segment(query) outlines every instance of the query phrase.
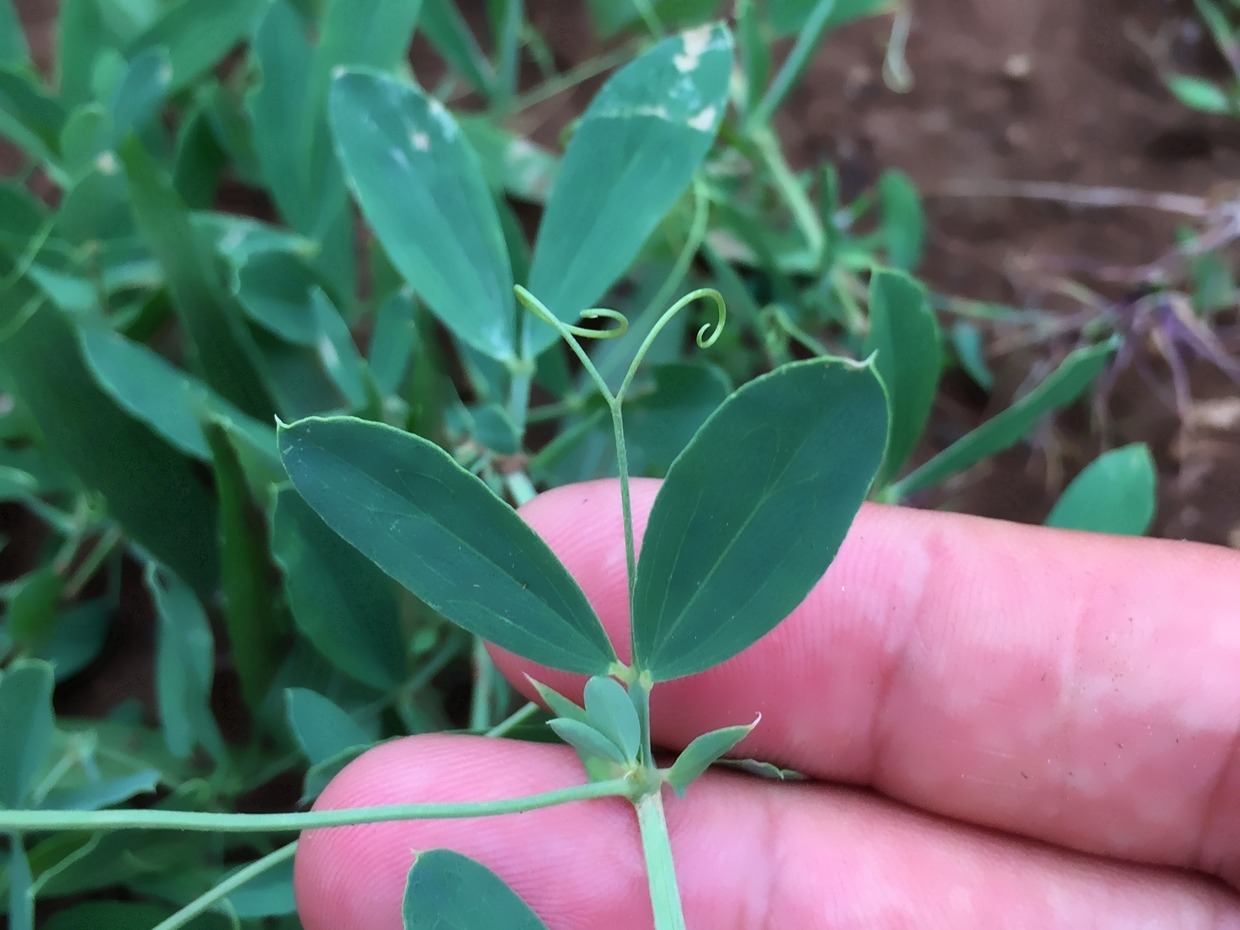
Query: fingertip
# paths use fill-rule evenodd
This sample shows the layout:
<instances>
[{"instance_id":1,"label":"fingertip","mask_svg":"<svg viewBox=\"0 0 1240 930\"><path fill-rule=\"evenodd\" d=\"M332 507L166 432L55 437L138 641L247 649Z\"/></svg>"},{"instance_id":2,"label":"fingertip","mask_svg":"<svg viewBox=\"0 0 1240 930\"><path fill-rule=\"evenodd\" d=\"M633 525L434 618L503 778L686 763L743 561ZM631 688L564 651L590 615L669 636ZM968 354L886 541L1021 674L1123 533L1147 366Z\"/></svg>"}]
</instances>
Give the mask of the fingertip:
<instances>
[{"instance_id":1,"label":"fingertip","mask_svg":"<svg viewBox=\"0 0 1240 930\"><path fill-rule=\"evenodd\" d=\"M295 899L305 930L401 930L401 905L407 875L417 852L447 847L488 865L542 916L561 926L604 926L575 920L575 914L607 914L608 905L642 887L640 846L627 802L607 800L576 802L515 814L474 818L396 821L307 831L302 834L294 866ZM583 783L580 763L566 747L440 734L399 739L373 748L349 765L329 784L313 808L327 810L423 803L465 803L530 796ZM600 878L596 864L612 857L626 865Z\"/></svg>"}]
</instances>

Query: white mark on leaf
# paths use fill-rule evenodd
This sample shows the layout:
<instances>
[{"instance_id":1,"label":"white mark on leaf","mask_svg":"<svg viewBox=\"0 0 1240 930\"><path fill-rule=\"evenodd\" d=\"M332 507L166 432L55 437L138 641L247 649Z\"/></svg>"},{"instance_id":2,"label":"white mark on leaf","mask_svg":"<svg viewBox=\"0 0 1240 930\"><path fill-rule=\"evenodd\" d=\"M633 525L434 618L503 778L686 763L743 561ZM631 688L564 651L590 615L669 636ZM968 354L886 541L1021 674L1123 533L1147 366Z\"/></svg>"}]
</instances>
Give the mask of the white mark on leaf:
<instances>
[{"instance_id":1,"label":"white mark on leaf","mask_svg":"<svg viewBox=\"0 0 1240 930\"><path fill-rule=\"evenodd\" d=\"M718 109L713 105L709 105L688 119L687 123L690 128L704 132L708 132L712 130L714 126Z\"/></svg>"},{"instance_id":2,"label":"white mark on leaf","mask_svg":"<svg viewBox=\"0 0 1240 930\"><path fill-rule=\"evenodd\" d=\"M410 140L412 145L416 150L424 152L430 150L430 140L428 134L418 131L411 133Z\"/></svg>"},{"instance_id":3,"label":"white mark on leaf","mask_svg":"<svg viewBox=\"0 0 1240 930\"><path fill-rule=\"evenodd\" d=\"M683 73L688 72L696 68L703 53L709 48L713 30L709 24L686 32L682 34L683 52L674 57L674 63L677 69Z\"/></svg>"},{"instance_id":4,"label":"white mark on leaf","mask_svg":"<svg viewBox=\"0 0 1240 930\"><path fill-rule=\"evenodd\" d=\"M440 135L446 140L451 140L456 136L457 126L452 116L439 100L429 97L427 110L428 114L438 126Z\"/></svg>"},{"instance_id":5,"label":"white mark on leaf","mask_svg":"<svg viewBox=\"0 0 1240 930\"><path fill-rule=\"evenodd\" d=\"M328 338L324 337L319 340L318 349L325 366L332 370L340 364L340 358L335 346Z\"/></svg>"}]
</instances>

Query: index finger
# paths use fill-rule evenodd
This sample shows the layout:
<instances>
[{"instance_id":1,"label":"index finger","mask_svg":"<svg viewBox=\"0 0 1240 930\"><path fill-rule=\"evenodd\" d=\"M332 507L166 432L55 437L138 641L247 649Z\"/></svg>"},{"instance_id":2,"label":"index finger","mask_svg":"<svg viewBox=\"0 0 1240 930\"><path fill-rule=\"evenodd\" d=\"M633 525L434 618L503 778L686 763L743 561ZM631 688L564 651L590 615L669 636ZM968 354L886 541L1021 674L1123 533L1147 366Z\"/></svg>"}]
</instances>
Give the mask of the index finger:
<instances>
[{"instance_id":1,"label":"index finger","mask_svg":"<svg viewBox=\"0 0 1240 930\"><path fill-rule=\"evenodd\" d=\"M655 688L651 722L660 744L677 749L707 729L762 719L743 752L820 778L863 784L927 810L1086 851L1152 863L1199 868L1240 887L1240 556L1218 547L1052 531L963 516L866 505L825 578L783 624L737 658L700 675ZM627 593L618 492L615 482L597 482L549 491L522 510L578 579L624 656L627 649ZM528 693L523 674L572 692L574 680L497 652L500 667ZM634 519L639 536L659 484L633 482Z\"/></svg>"}]
</instances>

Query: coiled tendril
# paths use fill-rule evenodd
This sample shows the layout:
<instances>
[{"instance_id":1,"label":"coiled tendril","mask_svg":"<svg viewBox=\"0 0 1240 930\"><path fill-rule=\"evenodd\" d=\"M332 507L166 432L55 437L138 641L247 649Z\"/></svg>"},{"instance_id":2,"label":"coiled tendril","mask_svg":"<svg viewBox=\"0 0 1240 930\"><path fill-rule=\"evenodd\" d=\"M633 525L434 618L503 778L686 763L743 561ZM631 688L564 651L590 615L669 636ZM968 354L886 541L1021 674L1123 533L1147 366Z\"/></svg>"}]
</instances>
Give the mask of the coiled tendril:
<instances>
[{"instance_id":1,"label":"coiled tendril","mask_svg":"<svg viewBox=\"0 0 1240 930\"><path fill-rule=\"evenodd\" d=\"M518 302L541 320L554 328L579 358L610 404L619 404L653 342L675 315L693 302L704 299L713 302L717 312L716 320L702 325L696 333L695 342L699 348L710 348L722 334L726 320L726 306L722 296L717 290L707 287L697 289L679 299L658 319L637 350L619 389L613 396L579 343L577 338L600 339L614 338L625 333L629 325L628 319L620 312L610 308L590 308L579 313L579 319L612 321L616 325L601 329L590 329L561 321L536 297L521 285L515 285L514 292Z\"/></svg>"},{"instance_id":2,"label":"coiled tendril","mask_svg":"<svg viewBox=\"0 0 1240 930\"><path fill-rule=\"evenodd\" d=\"M549 309L522 285L515 285L514 292L517 300L539 319L554 327L563 336L570 334L575 337L594 339L608 339L617 337L626 333L629 326L628 320L621 312L608 308L591 308L581 311L578 318L587 320L604 319L614 322L615 326L602 329L591 329L563 322L553 315Z\"/></svg>"}]
</instances>

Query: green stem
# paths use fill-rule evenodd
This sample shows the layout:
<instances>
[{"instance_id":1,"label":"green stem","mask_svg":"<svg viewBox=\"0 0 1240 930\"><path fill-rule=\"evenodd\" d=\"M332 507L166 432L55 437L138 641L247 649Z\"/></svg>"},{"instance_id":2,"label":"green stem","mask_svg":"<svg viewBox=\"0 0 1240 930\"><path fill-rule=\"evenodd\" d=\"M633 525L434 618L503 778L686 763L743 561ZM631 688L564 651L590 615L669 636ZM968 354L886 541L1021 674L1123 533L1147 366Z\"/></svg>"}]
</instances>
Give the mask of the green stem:
<instances>
[{"instance_id":1,"label":"green stem","mask_svg":"<svg viewBox=\"0 0 1240 930\"><path fill-rule=\"evenodd\" d=\"M473 646L474 679L469 724L471 730L485 730L491 728L491 706L494 695L494 680L498 673L486 649L485 640L475 636Z\"/></svg>"},{"instance_id":2,"label":"green stem","mask_svg":"<svg viewBox=\"0 0 1240 930\"><path fill-rule=\"evenodd\" d=\"M665 306L676 289L681 286L694 258L702 246L708 230L709 212L709 200L703 182L699 179L695 179L692 190L693 196L693 214L686 239L678 253L672 268L655 295L648 303L639 318L658 312L658 308ZM605 360L600 366L601 373L606 377L612 374Z\"/></svg>"},{"instance_id":3,"label":"green stem","mask_svg":"<svg viewBox=\"0 0 1240 930\"><path fill-rule=\"evenodd\" d=\"M178 930L238 888L294 855L298 844L294 841L251 863L220 882L156 926L153 930Z\"/></svg>"},{"instance_id":4,"label":"green stem","mask_svg":"<svg viewBox=\"0 0 1240 930\"><path fill-rule=\"evenodd\" d=\"M726 306L720 293L713 288L705 287L695 290L684 296L671 306L654 325L637 350L624 379L612 400L617 404L622 403L625 394L632 382L648 350L663 329L678 312L690 303L702 298L707 298L714 302L718 315L715 324L705 324L698 332L696 341L699 348L707 348L715 342L722 331L726 317Z\"/></svg>"},{"instance_id":5,"label":"green stem","mask_svg":"<svg viewBox=\"0 0 1240 930\"><path fill-rule=\"evenodd\" d=\"M239 814L160 810L106 810L100 811L0 810L0 830L18 833L69 830L96 832L137 829L232 833L297 831L403 820L467 818L517 813L583 800L631 795L634 786L628 779L618 778L521 797L482 802L397 805L299 813L267 814Z\"/></svg>"},{"instance_id":6,"label":"green stem","mask_svg":"<svg viewBox=\"0 0 1240 930\"><path fill-rule=\"evenodd\" d=\"M521 46L520 33L524 15L524 0L507 0L504 6L504 14L499 36L496 72L496 87L491 103L500 112L505 112L516 92Z\"/></svg>"},{"instance_id":7,"label":"green stem","mask_svg":"<svg viewBox=\"0 0 1240 930\"><path fill-rule=\"evenodd\" d=\"M616 450L626 557L627 583L630 605L633 601L636 568L635 539L633 528L626 443L624 435L622 404L622 395L629 382L633 369L632 367L619 392L613 397L606 398L611 415ZM635 650L636 642L634 637L632 644ZM632 654L636 660L636 650Z\"/></svg>"},{"instance_id":8,"label":"green stem","mask_svg":"<svg viewBox=\"0 0 1240 930\"><path fill-rule=\"evenodd\" d=\"M763 97L751 113L750 120L755 127L767 128L775 113L807 66L818 47L836 6L836 0L817 0L810 10L793 46Z\"/></svg>"},{"instance_id":9,"label":"green stem","mask_svg":"<svg viewBox=\"0 0 1240 930\"><path fill-rule=\"evenodd\" d=\"M511 371L508 413L519 435L524 435L527 423L529 402L533 381L534 367L532 363L523 361L515 363Z\"/></svg>"},{"instance_id":10,"label":"green stem","mask_svg":"<svg viewBox=\"0 0 1240 930\"><path fill-rule=\"evenodd\" d=\"M99 568L124 538L120 529L112 527L107 530L99 541L84 558L65 585L62 596L67 602L75 599L82 589L93 577Z\"/></svg>"},{"instance_id":11,"label":"green stem","mask_svg":"<svg viewBox=\"0 0 1240 930\"><path fill-rule=\"evenodd\" d=\"M552 78L513 100L511 109L512 113L517 114L575 87L583 82L631 60L636 44L632 42L627 42L617 48L581 64L557 76Z\"/></svg>"},{"instance_id":12,"label":"green stem","mask_svg":"<svg viewBox=\"0 0 1240 930\"><path fill-rule=\"evenodd\" d=\"M687 930L683 913L661 793L656 790L642 797L636 804L639 826L647 869L650 894L656 930Z\"/></svg>"},{"instance_id":13,"label":"green stem","mask_svg":"<svg viewBox=\"0 0 1240 930\"><path fill-rule=\"evenodd\" d=\"M797 225L805 239L809 250L816 262L822 257L826 240L819 216L801 184L794 175L783 154L776 136L769 128L759 127L752 132L751 137L772 177L774 183L790 210Z\"/></svg>"},{"instance_id":14,"label":"green stem","mask_svg":"<svg viewBox=\"0 0 1240 930\"><path fill-rule=\"evenodd\" d=\"M653 7L649 0L633 0L633 4L651 35L657 39L662 37L664 33L664 27Z\"/></svg>"},{"instance_id":15,"label":"green stem","mask_svg":"<svg viewBox=\"0 0 1240 930\"><path fill-rule=\"evenodd\" d=\"M488 737L495 738L501 737L533 715L541 709L538 705L532 702L528 702L490 729L484 734Z\"/></svg>"}]
</instances>

